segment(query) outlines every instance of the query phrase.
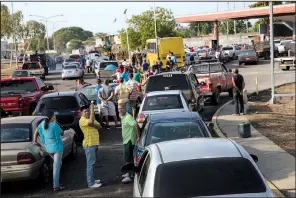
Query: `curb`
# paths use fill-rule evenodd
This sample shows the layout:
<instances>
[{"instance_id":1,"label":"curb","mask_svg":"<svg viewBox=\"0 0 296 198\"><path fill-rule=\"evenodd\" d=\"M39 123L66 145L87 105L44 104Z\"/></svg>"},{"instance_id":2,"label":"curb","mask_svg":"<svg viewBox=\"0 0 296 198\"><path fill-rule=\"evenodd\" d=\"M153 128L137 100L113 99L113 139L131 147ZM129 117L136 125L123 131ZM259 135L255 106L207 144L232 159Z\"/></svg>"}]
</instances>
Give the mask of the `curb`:
<instances>
[{"instance_id":1,"label":"curb","mask_svg":"<svg viewBox=\"0 0 296 198\"><path fill-rule=\"evenodd\" d=\"M227 134L222 132L220 128L218 122L217 124L217 119L219 115L223 108L233 102L233 99L227 102L223 105L217 110L212 118L212 122L214 125L214 129L219 137L222 138L227 138ZM265 177L264 177L268 185L273 193L276 197L285 197L281 191L270 181ZM248 93L248 97L256 93L257 92L253 92L249 94ZM282 86L290 83L285 83L285 84L277 86L276 87ZM261 91L268 90L270 89L263 89L265 90L261 90Z\"/></svg>"}]
</instances>

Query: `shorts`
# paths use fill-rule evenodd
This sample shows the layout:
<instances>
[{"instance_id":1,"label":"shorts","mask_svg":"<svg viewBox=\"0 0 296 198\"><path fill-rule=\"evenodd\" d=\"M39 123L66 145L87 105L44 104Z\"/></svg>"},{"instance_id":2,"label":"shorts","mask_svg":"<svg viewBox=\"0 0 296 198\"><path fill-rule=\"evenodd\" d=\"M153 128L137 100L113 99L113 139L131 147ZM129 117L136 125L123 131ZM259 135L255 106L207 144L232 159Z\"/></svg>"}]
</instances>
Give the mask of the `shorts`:
<instances>
[{"instance_id":1,"label":"shorts","mask_svg":"<svg viewBox=\"0 0 296 198\"><path fill-rule=\"evenodd\" d=\"M131 163L133 163L134 159L133 161L133 155L134 145L132 145L131 139L128 143L123 145L123 159L126 164Z\"/></svg>"},{"instance_id":2,"label":"shorts","mask_svg":"<svg viewBox=\"0 0 296 198\"><path fill-rule=\"evenodd\" d=\"M100 106L101 106L101 111L99 112L103 115L101 116L116 116L116 112L115 105L113 102L109 101L107 103L107 105L106 105L102 103Z\"/></svg>"}]
</instances>

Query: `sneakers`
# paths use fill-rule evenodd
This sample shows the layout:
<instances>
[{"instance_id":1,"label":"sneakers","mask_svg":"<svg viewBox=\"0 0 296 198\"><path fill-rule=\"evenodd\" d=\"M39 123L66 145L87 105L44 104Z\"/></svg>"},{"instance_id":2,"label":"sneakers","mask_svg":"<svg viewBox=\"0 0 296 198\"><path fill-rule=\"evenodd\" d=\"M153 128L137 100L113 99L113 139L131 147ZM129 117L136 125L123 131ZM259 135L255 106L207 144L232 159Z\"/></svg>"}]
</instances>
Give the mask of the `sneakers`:
<instances>
[{"instance_id":1,"label":"sneakers","mask_svg":"<svg viewBox=\"0 0 296 198\"><path fill-rule=\"evenodd\" d=\"M100 184L102 182L99 180L95 180L95 183Z\"/></svg>"},{"instance_id":2,"label":"sneakers","mask_svg":"<svg viewBox=\"0 0 296 198\"><path fill-rule=\"evenodd\" d=\"M127 183L131 183L132 181L130 177L128 176L129 177L125 177L122 181L122 183L127 184Z\"/></svg>"},{"instance_id":3,"label":"sneakers","mask_svg":"<svg viewBox=\"0 0 296 198\"><path fill-rule=\"evenodd\" d=\"M96 183L93 185L88 187L91 188L98 188L102 186L102 184L100 183Z\"/></svg>"}]
</instances>

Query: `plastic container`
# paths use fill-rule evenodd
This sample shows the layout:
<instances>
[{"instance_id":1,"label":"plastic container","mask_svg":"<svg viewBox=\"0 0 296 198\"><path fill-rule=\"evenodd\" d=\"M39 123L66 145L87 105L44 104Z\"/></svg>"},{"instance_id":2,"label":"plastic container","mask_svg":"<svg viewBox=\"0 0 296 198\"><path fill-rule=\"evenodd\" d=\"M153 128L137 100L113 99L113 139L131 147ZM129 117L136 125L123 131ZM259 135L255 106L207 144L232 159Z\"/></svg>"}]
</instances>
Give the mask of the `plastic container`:
<instances>
[{"instance_id":1,"label":"plastic container","mask_svg":"<svg viewBox=\"0 0 296 198\"><path fill-rule=\"evenodd\" d=\"M243 122L245 123L239 123L238 126L238 133L239 137L246 138L251 137L251 130L250 123L249 123Z\"/></svg>"}]
</instances>

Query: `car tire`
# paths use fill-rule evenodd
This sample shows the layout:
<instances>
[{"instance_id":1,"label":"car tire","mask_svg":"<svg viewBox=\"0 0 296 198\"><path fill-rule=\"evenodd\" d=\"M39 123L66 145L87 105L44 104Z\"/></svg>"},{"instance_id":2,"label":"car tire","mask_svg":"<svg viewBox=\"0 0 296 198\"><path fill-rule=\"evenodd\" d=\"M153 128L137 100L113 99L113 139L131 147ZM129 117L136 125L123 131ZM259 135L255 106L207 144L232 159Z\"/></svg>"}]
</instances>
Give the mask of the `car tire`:
<instances>
[{"instance_id":1,"label":"car tire","mask_svg":"<svg viewBox=\"0 0 296 198\"><path fill-rule=\"evenodd\" d=\"M62 80L65 80L65 78L62 78Z\"/></svg>"},{"instance_id":2,"label":"car tire","mask_svg":"<svg viewBox=\"0 0 296 198\"><path fill-rule=\"evenodd\" d=\"M76 135L75 137L74 135L73 140L71 148L71 151L70 155L72 159L75 159L77 156L77 148L76 139Z\"/></svg>"},{"instance_id":3,"label":"car tire","mask_svg":"<svg viewBox=\"0 0 296 198\"><path fill-rule=\"evenodd\" d=\"M217 92L213 93L211 99L211 101L213 105L218 105L220 102L220 94L221 92L218 88Z\"/></svg>"},{"instance_id":4,"label":"car tire","mask_svg":"<svg viewBox=\"0 0 296 198\"><path fill-rule=\"evenodd\" d=\"M243 62L239 62L239 65L243 64L241 63Z\"/></svg>"},{"instance_id":5,"label":"car tire","mask_svg":"<svg viewBox=\"0 0 296 198\"><path fill-rule=\"evenodd\" d=\"M259 64L258 63L258 61L254 62L255 65Z\"/></svg>"},{"instance_id":6,"label":"car tire","mask_svg":"<svg viewBox=\"0 0 296 198\"><path fill-rule=\"evenodd\" d=\"M290 70L290 66L286 66L286 69L287 71Z\"/></svg>"},{"instance_id":7,"label":"car tire","mask_svg":"<svg viewBox=\"0 0 296 198\"><path fill-rule=\"evenodd\" d=\"M38 182L39 180L40 184L45 185L49 183L50 181L51 176L50 165L50 159L48 158L46 158L43 164L42 164L38 178Z\"/></svg>"}]
</instances>

